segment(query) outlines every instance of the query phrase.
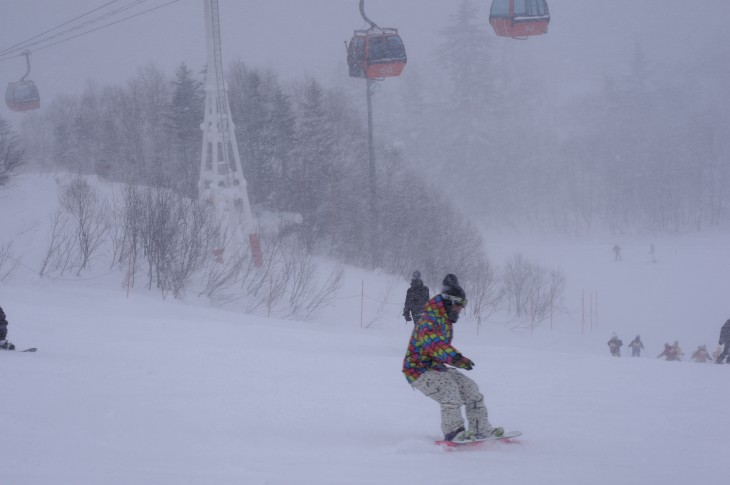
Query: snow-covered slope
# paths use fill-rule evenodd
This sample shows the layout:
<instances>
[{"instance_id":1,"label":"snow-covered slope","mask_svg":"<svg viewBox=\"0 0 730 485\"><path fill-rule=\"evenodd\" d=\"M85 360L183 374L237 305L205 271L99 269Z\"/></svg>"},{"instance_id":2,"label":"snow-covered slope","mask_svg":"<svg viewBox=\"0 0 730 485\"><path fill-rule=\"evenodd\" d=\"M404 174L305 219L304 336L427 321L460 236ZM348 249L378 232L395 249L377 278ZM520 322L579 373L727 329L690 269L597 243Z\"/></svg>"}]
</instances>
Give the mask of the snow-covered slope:
<instances>
[{"instance_id":1,"label":"snow-covered slope","mask_svg":"<svg viewBox=\"0 0 730 485\"><path fill-rule=\"evenodd\" d=\"M25 266L0 285L0 303L10 319L9 336L19 347L38 346L37 354L0 352L0 483L11 485L139 485L491 483L527 484L708 483L724 476L727 447L730 443L728 366L656 360L662 342L687 335L686 354L703 342L712 348L726 313L727 235L692 239L655 239L659 262L632 261L631 248L643 249L642 241L622 241L624 262L612 262L609 242L502 241L489 247L495 261L516 251L567 271L569 285L566 303L572 314L558 316L552 332L544 325L532 335L491 323L477 332L473 321L458 322L454 345L478 364L470 374L482 386L493 423L525 433L517 444L490 443L481 448L448 452L431 444L440 435L438 405L409 387L399 370L411 327L399 317L404 280L387 293L391 278L349 269L336 305L314 322L286 321L219 310L197 300L175 301L139 290L127 296L117 276L53 281L32 276L35 255L24 257ZM1 245L9 234L21 242L55 199L53 178L26 177L14 188L0 192ZM648 358L609 358L605 343L615 329L627 341L637 332L646 338ZM582 289L599 290L599 328L581 335L575 312ZM359 292L363 281L368 295L364 327L360 326ZM378 299L388 299L383 311L377 313ZM686 314L696 324L685 330ZM33 237L42 242L43 230Z\"/></svg>"}]
</instances>

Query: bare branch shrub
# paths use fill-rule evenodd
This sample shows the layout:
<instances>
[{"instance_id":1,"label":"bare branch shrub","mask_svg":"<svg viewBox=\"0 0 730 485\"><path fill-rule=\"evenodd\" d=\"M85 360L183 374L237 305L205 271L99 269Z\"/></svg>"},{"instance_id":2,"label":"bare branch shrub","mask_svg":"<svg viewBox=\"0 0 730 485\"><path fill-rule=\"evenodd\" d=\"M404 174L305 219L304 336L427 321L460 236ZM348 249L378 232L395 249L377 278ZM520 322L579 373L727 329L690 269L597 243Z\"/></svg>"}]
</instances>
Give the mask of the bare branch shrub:
<instances>
[{"instance_id":1,"label":"bare branch shrub","mask_svg":"<svg viewBox=\"0 0 730 485\"><path fill-rule=\"evenodd\" d=\"M262 234L260 240L264 263L262 267L255 266L248 247L241 246L232 239L228 241L222 252L226 257L208 259L202 277L203 290L198 294L208 296L213 303L226 304L238 302L246 313L254 313L266 310L267 314L275 314L281 317L305 319L311 318L334 298L340 286L343 273L342 269L334 269L322 281L318 279L317 270L313 257L302 240L296 235L286 235L288 231L279 231L272 234Z\"/></svg>"},{"instance_id":2,"label":"bare branch shrub","mask_svg":"<svg viewBox=\"0 0 730 485\"><path fill-rule=\"evenodd\" d=\"M543 321L549 316L551 311L563 311L561 302L565 287L565 274L559 270L550 270L527 260L518 252L505 266L502 277L504 294L507 300L509 313L514 316L517 322L516 326L522 327L528 324L533 325Z\"/></svg>"},{"instance_id":3,"label":"bare branch shrub","mask_svg":"<svg viewBox=\"0 0 730 485\"><path fill-rule=\"evenodd\" d=\"M107 203L101 200L85 179L78 177L62 190L59 200L61 205L73 223L73 229L77 251L77 277L89 264L90 260L97 250L106 242L109 231L109 209Z\"/></svg>"},{"instance_id":4,"label":"bare branch shrub","mask_svg":"<svg viewBox=\"0 0 730 485\"><path fill-rule=\"evenodd\" d=\"M7 280L17 268L20 264L20 260L14 257L11 252L12 242L0 246L0 282L3 282Z\"/></svg>"},{"instance_id":5,"label":"bare branch shrub","mask_svg":"<svg viewBox=\"0 0 730 485\"><path fill-rule=\"evenodd\" d=\"M213 251L224 246L224 233L212 206L205 202L192 201L181 197L168 189L158 188L142 188L126 186L123 195L124 207L123 214L124 228L121 232L123 240L117 253L120 266L126 260L129 267L127 279L132 280L136 271L138 256L147 264L147 286L150 290L154 285L161 290L164 299L171 293L177 298L183 295L192 277L206 266L213 257ZM210 275L211 285L214 278Z\"/></svg>"},{"instance_id":6,"label":"bare branch shrub","mask_svg":"<svg viewBox=\"0 0 730 485\"><path fill-rule=\"evenodd\" d=\"M51 221L48 233L48 247L43 258L39 272L39 276L43 277L53 272L58 271L61 275L70 267L74 258L74 240L69 231L68 224L68 218L64 216L63 210L59 208L51 217Z\"/></svg>"},{"instance_id":7,"label":"bare branch shrub","mask_svg":"<svg viewBox=\"0 0 730 485\"><path fill-rule=\"evenodd\" d=\"M468 308L471 313L477 320L477 327L481 327L482 322L498 311L505 294L504 289L500 287L497 277L493 268L485 258L476 261L471 269L471 273L465 280L468 284L469 289L468 298Z\"/></svg>"}]
</instances>

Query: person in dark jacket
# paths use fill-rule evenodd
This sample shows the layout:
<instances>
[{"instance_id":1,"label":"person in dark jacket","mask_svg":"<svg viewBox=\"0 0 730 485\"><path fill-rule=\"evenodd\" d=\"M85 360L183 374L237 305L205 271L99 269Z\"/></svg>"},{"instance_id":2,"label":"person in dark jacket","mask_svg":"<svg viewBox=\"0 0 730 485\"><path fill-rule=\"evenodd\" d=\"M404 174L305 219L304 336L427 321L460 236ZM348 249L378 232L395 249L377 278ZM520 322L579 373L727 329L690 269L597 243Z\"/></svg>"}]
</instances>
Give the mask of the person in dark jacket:
<instances>
[{"instance_id":1,"label":"person in dark jacket","mask_svg":"<svg viewBox=\"0 0 730 485\"><path fill-rule=\"evenodd\" d=\"M421 281L421 274L417 269L412 275L410 287L407 291L404 306L403 315L406 321L410 321L417 322L424 310L424 308L429 299L429 288Z\"/></svg>"},{"instance_id":2,"label":"person in dark jacket","mask_svg":"<svg viewBox=\"0 0 730 485\"><path fill-rule=\"evenodd\" d=\"M7 340L7 327L8 323L4 311L0 306L0 349L5 350L15 350L15 346L11 342Z\"/></svg>"},{"instance_id":3,"label":"person in dark jacket","mask_svg":"<svg viewBox=\"0 0 730 485\"><path fill-rule=\"evenodd\" d=\"M724 348L722 352L719 356L715 362L719 364L724 362L727 357L728 359L728 363L730 363L730 358L728 358L728 354L730 353L730 319L728 319L722 327L720 332L719 345L724 345Z\"/></svg>"},{"instance_id":4,"label":"person in dark jacket","mask_svg":"<svg viewBox=\"0 0 730 485\"><path fill-rule=\"evenodd\" d=\"M617 336L614 332L611 339L607 342L611 355L615 357L620 357L620 349L623 344L621 340Z\"/></svg>"},{"instance_id":5,"label":"person in dark jacket","mask_svg":"<svg viewBox=\"0 0 730 485\"><path fill-rule=\"evenodd\" d=\"M644 347L643 343L640 338L640 335L637 335L630 343L628 346L632 351L632 357L640 357L640 354Z\"/></svg>"},{"instance_id":6,"label":"person in dark jacket","mask_svg":"<svg viewBox=\"0 0 730 485\"><path fill-rule=\"evenodd\" d=\"M463 441L475 438L500 437L504 434L503 428L492 426L488 418L487 409L477 383L457 369L471 370L475 364L451 345L453 334L453 327L467 303L466 296L455 275L449 274L444 278L442 292L429 300L421 316L415 324L404 361L402 371L408 382L425 395L438 402L441 408L441 427L445 441ZM465 410L467 420L466 425L461 411L462 406Z\"/></svg>"}]
</instances>

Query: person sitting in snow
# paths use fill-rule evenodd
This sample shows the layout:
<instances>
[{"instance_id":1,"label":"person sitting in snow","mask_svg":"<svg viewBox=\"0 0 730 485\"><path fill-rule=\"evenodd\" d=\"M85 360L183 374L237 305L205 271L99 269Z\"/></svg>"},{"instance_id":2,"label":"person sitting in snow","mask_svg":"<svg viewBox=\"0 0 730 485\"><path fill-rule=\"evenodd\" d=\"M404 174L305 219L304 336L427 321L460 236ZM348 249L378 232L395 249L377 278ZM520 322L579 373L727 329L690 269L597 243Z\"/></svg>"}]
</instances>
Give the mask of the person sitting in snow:
<instances>
[{"instance_id":1,"label":"person sitting in snow","mask_svg":"<svg viewBox=\"0 0 730 485\"><path fill-rule=\"evenodd\" d=\"M616 357L620 357L620 348L623 344L621 340L617 336L614 332L612 336L608 343L609 349L612 356Z\"/></svg>"},{"instance_id":2,"label":"person sitting in snow","mask_svg":"<svg viewBox=\"0 0 730 485\"><path fill-rule=\"evenodd\" d=\"M707 350L705 345L700 345L696 351L692 353L691 359L696 362L703 363L712 362L711 356Z\"/></svg>"},{"instance_id":3,"label":"person sitting in snow","mask_svg":"<svg viewBox=\"0 0 730 485\"><path fill-rule=\"evenodd\" d=\"M639 335L637 335L630 343L628 346L631 348L632 353L632 357L640 357L640 354L644 347Z\"/></svg>"},{"instance_id":4,"label":"person sitting in snow","mask_svg":"<svg viewBox=\"0 0 730 485\"><path fill-rule=\"evenodd\" d=\"M676 360L681 360L681 357L684 355L679 345L677 340L675 340L673 346L673 347L675 354Z\"/></svg>"},{"instance_id":5,"label":"person sitting in snow","mask_svg":"<svg viewBox=\"0 0 730 485\"><path fill-rule=\"evenodd\" d=\"M657 358L665 357L665 360L670 361L674 361L679 360L677 357L676 352L674 347L668 343L664 343L664 349L663 351Z\"/></svg>"},{"instance_id":6,"label":"person sitting in snow","mask_svg":"<svg viewBox=\"0 0 730 485\"><path fill-rule=\"evenodd\" d=\"M718 363L719 356L721 355L723 351L723 346L719 344L713 352L712 356L713 362Z\"/></svg>"},{"instance_id":7,"label":"person sitting in snow","mask_svg":"<svg viewBox=\"0 0 730 485\"><path fill-rule=\"evenodd\" d=\"M410 321L417 322L423 312L425 305L429 299L429 288L421 281L421 273L417 270L413 272L409 289L407 290L403 312L406 322Z\"/></svg>"},{"instance_id":8,"label":"person sitting in snow","mask_svg":"<svg viewBox=\"0 0 730 485\"><path fill-rule=\"evenodd\" d=\"M718 357L715 362L719 364L724 362L727 356L728 359L727 362L730 363L730 356L728 355L730 352L730 319L728 319L722 327L720 332L719 345L724 345L724 349Z\"/></svg>"},{"instance_id":9,"label":"person sitting in snow","mask_svg":"<svg viewBox=\"0 0 730 485\"><path fill-rule=\"evenodd\" d=\"M445 441L464 441L474 438L497 437L505 434L502 427L493 427L488 418L487 409L477 383L457 369L471 370L475 364L451 345L454 326L467 303L466 294L455 275L449 274L444 279L441 293L430 299L414 327L403 363L402 371L409 384L440 404L441 410L441 427ZM466 409L467 429L461 411L462 406Z\"/></svg>"},{"instance_id":10,"label":"person sitting in snow","mask_svg":"<svg viewBox=\"0 0 730 485\"><path fill-rule=\"evenodd\" d=\"M5 350L15 350L15 346L11 342L7 340L7 328L8 324L5 313L0 306L0 349Z\"/></svg>"}]
</instances>

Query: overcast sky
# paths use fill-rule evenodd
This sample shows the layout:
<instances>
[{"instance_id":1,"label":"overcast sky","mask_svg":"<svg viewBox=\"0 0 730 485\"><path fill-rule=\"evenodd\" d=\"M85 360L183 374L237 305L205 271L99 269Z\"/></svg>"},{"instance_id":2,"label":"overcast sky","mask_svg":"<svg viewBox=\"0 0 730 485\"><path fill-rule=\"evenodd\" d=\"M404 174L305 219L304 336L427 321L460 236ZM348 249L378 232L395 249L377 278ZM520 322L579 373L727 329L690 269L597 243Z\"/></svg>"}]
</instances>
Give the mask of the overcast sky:
<instances>
[{"instance_id":1,"label":"overcast sky","mask_svg":"<svg viewBox=\"0 0 730 485\"><path fill-rule=\"evenodd\" d=\"M581 89L609 72L624 69L638 41L650 61L665 64L728 63L727 20L730 16L730 2L726 0L705 0L691 3L681 0L549 0L552 18L549 33L545 36L524 41L497 39L507 49L544 60L545 79L563 93ZM204 8L202 0L181 0L164 8L34 53L30 78L36 82L45 101L60 93L78 93L90 79L105 84L123 82L135 76L138 68L150 63L156 64L169 74L183 61L197 71L205 64ZM352 34L353 29L366 27L358 11L358 0L220 0L224 63L239 59L251 65L273 67L282 78L298 78L307 73L325 82L340 66L344 69L344 43ZM409 66L433 64L433 50L441 40L439 33L462 0L366 0L366 13L380 26L398 27L408 50ZM102 5L109 0L5 0L0 5L0 50L9 47ZM16 80L24 73L24 59L18 58L0 63L0 83ZM484 27L493 36L488 20L489 0L473 1L481 10ZM165 3L170 0L148 0L132 13ZM120 0L112 6L129 4L133 0ZM7 115L7 109L3 106L0 114Z\"/></svg>"}]
</instances>

